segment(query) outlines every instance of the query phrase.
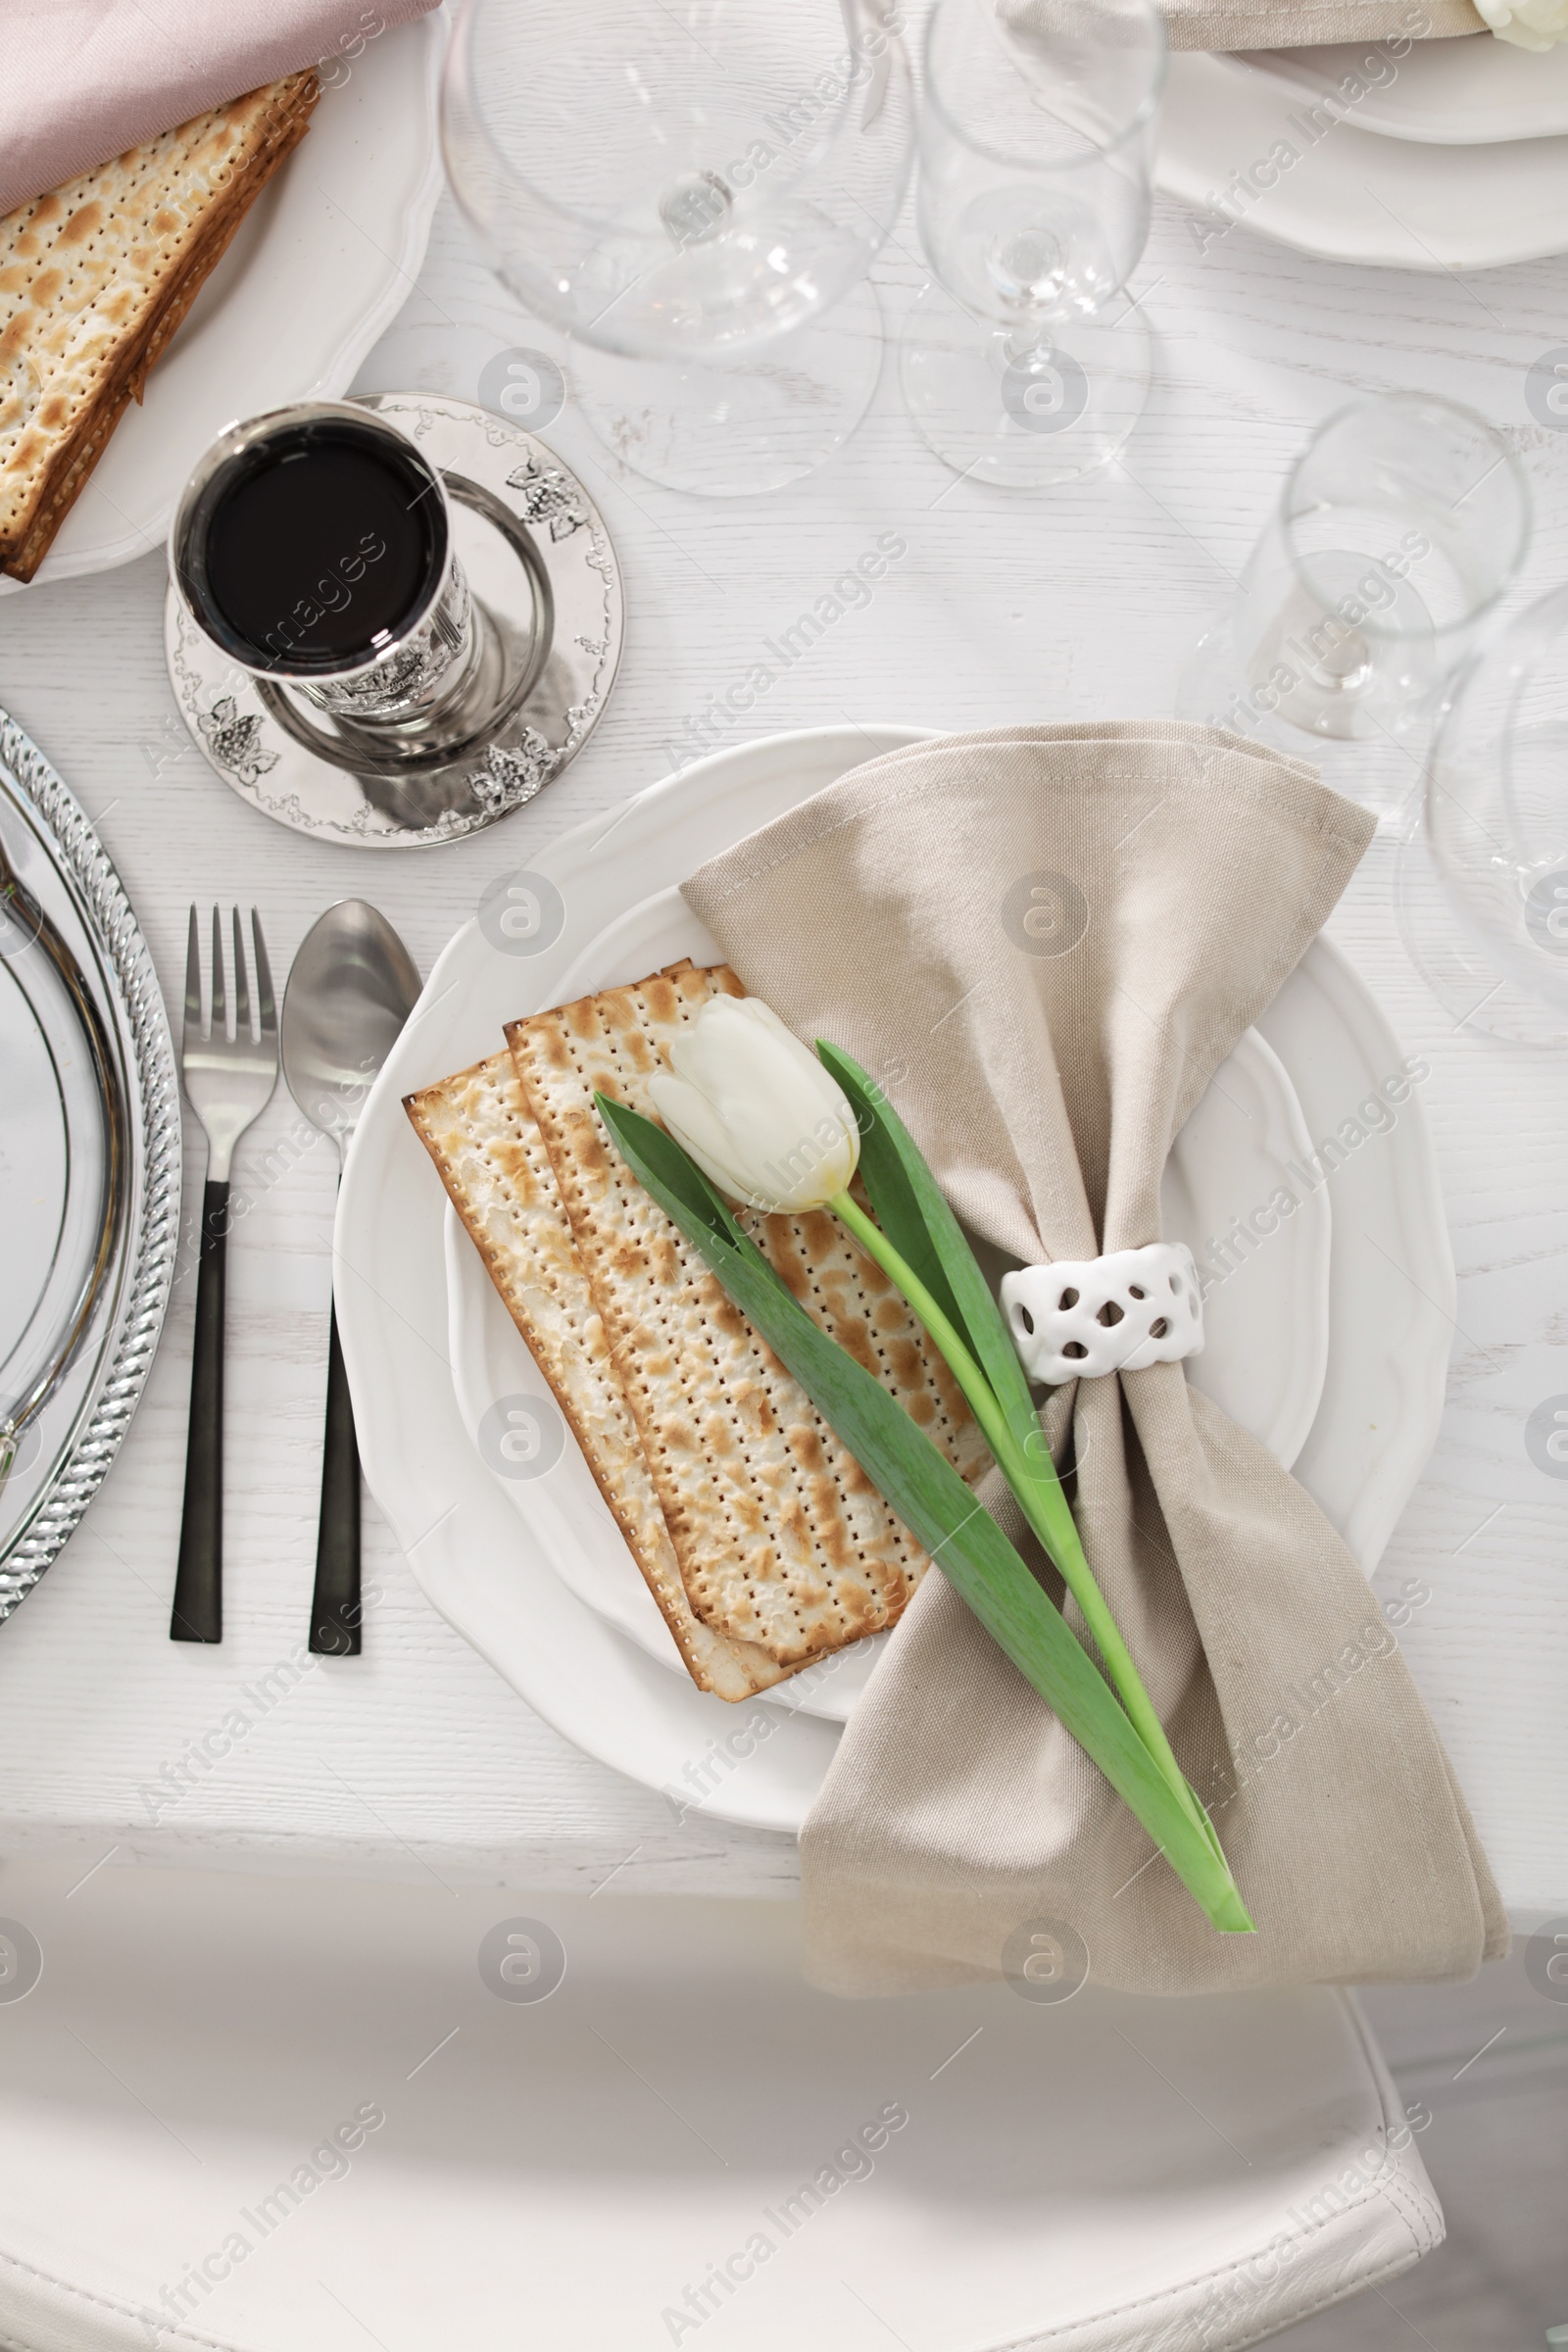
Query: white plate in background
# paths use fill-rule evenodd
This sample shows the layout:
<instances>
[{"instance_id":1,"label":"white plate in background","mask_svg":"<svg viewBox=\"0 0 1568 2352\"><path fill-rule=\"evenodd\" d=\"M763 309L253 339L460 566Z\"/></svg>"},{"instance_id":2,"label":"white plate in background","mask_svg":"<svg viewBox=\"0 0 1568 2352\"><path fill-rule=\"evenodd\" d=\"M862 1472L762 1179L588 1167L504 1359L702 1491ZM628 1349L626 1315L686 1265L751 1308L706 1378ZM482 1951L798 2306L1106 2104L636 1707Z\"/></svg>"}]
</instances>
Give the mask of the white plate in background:
<instances>
[{"instance_id":1,"label":"white plate in background","mask_svg":"<svg viewBox=\"0 0 1568 2352\"><path fill-rule=\"evenodd\" d=\"M231 421L303 399L345 394L366 355L406 302L423 258L442 179L437 119L438 82L447 25L444 8L372 38L342 80L323 90L305 137L258 199L163 357L148 374L144 403L127 408L30 585L107 570L164 545L181 488L205 447ZM24 584L0 576L0 593Z\"/></svg>"},{"instance_id":2,"label":"white plate in background","mask_svg":"<svg viewBox=\"0 0 1568 2352\"><path fill-rule=\"evenodd\" d=\"M713 755L637 795L614 823L595 815L532 858L529 872L559 893L561 921L533 931L534 953L515 954L493 925L471 920L448 943L368 1098L345 1174L334 1236L335 1297L367 1478L428 1598L545 1719L588 1753L698 1812L773 1831L798 1831L834 1751L836 1727L804 1714L726 1705L651 1659L561 1582L535 1530L508 1505L472 1447L457 1403L449 1362L443 1191L402 1107L403 1095L497 1051L506 1021L564 1000L564 978L609 923L868 759L929 733L911 727L840 726L765 738ZM1455 1282L1434 1161L1416 1089L1383 1131L1352 1147L1331 1179L1330 1358L1317 1414L1295 1470L1369 1574L1429 1455L1442 1411ZM1401 1053L1369 992L1333 947L1317 939L1257 1027L1289 1071L1313 1139L1335 1135L1401 1064Z\"/></svg>"},{"instance_id":3,"label":"white plate in background","mask_svg":"<svg viewBox=\"0 0 1568 2352\"><path fill-rule=\"evenodd\" d=\"M1203 251L1214 251L1213 239L1249 230L1321 258L1422 270L1481 270L1550 256L1568 250L1568 136L1470 145L1430 145L1374 134L1353 120L1335 122L1310 144L1299 121L1306 94L1287 81L1251 70L1237 57L1181 52L1171 55L1156 169L1158 187L1202 217ZM1284 141L1298 158L1284 170L1274 154ZM1238 197L1236 173L1248 192Z\"/></svg>"},{"instance_id":4,"label":"white plate in background","mask_svg":"<svg viewBox=\"0 0 1568 2352\"><path fill-rule=\"evenodd\" d=\"M1434 144L1478 145L1568 135L1568 45L1534 53L1485 33L1416 41L1402 58L1389 56L1387 43L1341 44L1240 52L1236 62L1284 86L1297 104L1329 96L1354 128L1379 135ZM1363 98L1353 96L1356 81L1366 90Z\"/></svg>"}]
</instances>

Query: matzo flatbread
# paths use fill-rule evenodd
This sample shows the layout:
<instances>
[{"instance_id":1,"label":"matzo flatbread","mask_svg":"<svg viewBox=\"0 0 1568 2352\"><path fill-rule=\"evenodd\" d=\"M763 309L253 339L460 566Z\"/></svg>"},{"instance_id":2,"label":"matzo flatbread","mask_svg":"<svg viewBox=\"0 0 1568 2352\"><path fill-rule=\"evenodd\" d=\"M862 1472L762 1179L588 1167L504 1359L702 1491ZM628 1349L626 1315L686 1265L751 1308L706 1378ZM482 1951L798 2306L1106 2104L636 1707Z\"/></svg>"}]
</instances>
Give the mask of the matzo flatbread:
<instances>
[{"instance_id":1,"label":"matzo flatbread","mask_svg":"<svg viewBox=\"0 0 1568 2352\"><path fill-rule=\"evenodd\" d=\"M685 962L648 980L509 1025L507 1039L553 1163L582 1263L606 1325L693 1610L728 1638L757 1643L781 1663L808 1660L896 1622L928 1560L834 1433L612 1150L592 1103L596 1089L652 1116L647 1078L666 1061L667 1043L714 993L745 993L726 966L703 972ZM903 1298L827 1212L748 1220L768 1257L825 1329L880 1379L967 1477L977 1476L990 1457L949 1372Z\"/></svg>"},{"instance_id":2,"label":"matzo flatbread","mask_svg":"<svg viewBox=\"0 0 1568 2352\"><path fill-rule=\"evenodd\" d=\"M0 571L30 579L131 398L139 399L146 373L166 347L261 189L306 131L320 88L315 70L294 74L208 112L0 218Z\"/></svg>"},{"instance_id":3,"label":"matzo flatbread","mask_svg":"<svg viewBox=\"0 0 1568 2352\"><path fill-rule=\"evenodd\" d=\"M698 1687L735 1702L776 1684L790 1672L753 1645L728 1641L694 1616L624 1395L616 1379L602 1322L578 1258L548 1156L508 1053L504 1053L406 1098L405 1106L511 1314L566 1418Z\"/></svg>"}]
</instances>

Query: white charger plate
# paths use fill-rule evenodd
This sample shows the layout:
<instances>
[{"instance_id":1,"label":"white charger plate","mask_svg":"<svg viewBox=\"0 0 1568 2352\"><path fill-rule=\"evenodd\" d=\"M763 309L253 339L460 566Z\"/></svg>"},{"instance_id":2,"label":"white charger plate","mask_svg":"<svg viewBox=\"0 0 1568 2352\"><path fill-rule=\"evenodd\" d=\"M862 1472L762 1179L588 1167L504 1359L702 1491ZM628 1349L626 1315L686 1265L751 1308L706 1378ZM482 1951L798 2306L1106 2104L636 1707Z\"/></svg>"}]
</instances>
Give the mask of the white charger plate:
<instances>
[{"instance_id":1,"label":"white charger plate","mask_svg":"<svg viewBox=\"0 0 1568 2352\"><path fill-rule=\"evenodd\" d=\"M1509 265L1568 251L1568 137L1514 139L1495 144L1439 145L1373 134L1354 119L1336 123L1308 147L1298 122L1306 93L1272 74L1253 72L1238 57L1181 52L1171 55L1155 177L1160 188L1201 216L1222 217L1237 172L1251 174L1284 140L1296 149L1298 159L1246 204L1234 229L1216 227L1220 236L1250 230L1321 258L1421 270L1476 270Z\"/></svg>"},{"instance_id":2,"label":"white charger plate","mask_svg":"<svg viewBox=\"0 0 1568 2352\"><path fill-rule=\"evenodd\" d=\"M544 1718L587 1752L696 1812L783 1833L798 1831L831 1757L839 1732L814 1716L727 1706L663 1669L564 1585L534 1530L512 1509L473 1451L455 1396L449 1358L443 1195L402 1107L402 1095L495 1052L505 1021L561 1001L565 974L610 921L880 752L923 737L922 728L843 726L764 739L716 754L636 795L615 819L592 818L540 854L526 875L493 877L487 908L450 941L368 1098L344 1177L334 1237L335 1296L367 1479L428 1598ZM1330 1358L1318 1411L1295 1470L1369 1574L1431 1450L1442 1408L1456 1288L1433 1156L1416 1095L1400 1105L1394 1128L1353 1149L1331 1179ZM1401 1062L1401 1052L1365 987L1327 941L1316 941L1257 1027L1290 1071L1311 1136L1331 1136ZM510 882L551 913L520 938L491 918Z\"/></svg>"},{"instance_id":3,"label":"white charger plate","mask_svg":"<svg viewBox=\"0 0 1568 2352\"><path fill-rule=\"evenodd\" d=\"M1326 1188L1317 1190L1280 1229L1277 1247L1260 1250L1210 1290L1205 1306L1205 1346L1187 1365L1188 1377L1290 1468L1306 1440L1320 1400L1328 1359L1331 1219ZM1187 1242L1202 1263L1209 1241L1290 1182L1285 1163L1312 1149L1300 1106L1281 1060L1251 1029L1219 1069L1176 1141L1161 1184L1164 1238ZM678 1650L579 1449L569 1439L548 1477L523 1481L488 1473L534 1533L566 1587L671 1672L686 1674ZM444 1235L452 1370L457 1401L472 1444L498 1398L549 1392L455 1212L448 1207ZM634 982L685 956L701 966L722 960L717 945L675 889L646 899L598 936L560 981L560 1002ZM764 1703L846 1722L890 1636L876 1634L763 1695Z\"/></svg>"},{"instance_id":4,"label":"white charger plate","mask_svg":"<svg viewBox=\"0 0 1568 2352\"><path fill-rule=\"evenodd\" d=\"M1379 52L1379 44L1343 44L1242 52L1237 62L1288 88L1294 102L1336 96L1348 122L1363 132L1435 144L1477 145L1568 135L1568 45L1532 53L1485 32L1474 35L1416 41L1403 58L1381 60L1387 78L1369 85L1362 67ZM1352 96L1355 80L1367 90L1362 98ZM1348 101L1344 84L1353 76Z\"/></svg>"},{"instance_id":5,"label":"white charger plate","mask_svg":"<svg viewBox=\"0 0 1568 2352\"><path fill-rule=\"evenodd\" d=\"M182 485L206 446L231 421L299 400L342 396L368 351L405 303L420 267L442 182L436 105L447 17L444 9L371 38L343 80L323 90L305 137L255 204L164 357L149 373L143 405L128 408L35 576L33 585L109 569L164 545ZM0 591L24 584L0 577Z\"/></svg>"}]
</instances>

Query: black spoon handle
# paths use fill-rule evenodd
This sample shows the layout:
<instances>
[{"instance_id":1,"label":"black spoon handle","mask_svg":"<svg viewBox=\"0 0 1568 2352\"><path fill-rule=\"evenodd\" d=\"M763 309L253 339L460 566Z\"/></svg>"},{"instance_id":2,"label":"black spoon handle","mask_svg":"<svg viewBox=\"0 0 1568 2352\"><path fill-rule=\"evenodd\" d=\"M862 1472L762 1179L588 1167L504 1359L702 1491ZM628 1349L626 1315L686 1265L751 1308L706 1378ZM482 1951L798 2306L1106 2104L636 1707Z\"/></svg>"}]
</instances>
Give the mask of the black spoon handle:
<instances>
[{"instance_id":1,"label":"black spoon handle","mask_svg":"<svg viewBox=\"0 0 1568 2352\"><path fill-rule=\"evenodd\" d=\"M309 1649L319 1654L346 1656L361 1652L361 1475L352 1401L340 1346L334 1304L331 1316L321 1494L315 1588L312 1604Z\"/></svg>"},{"instance_id":2,"label":"black spoon handle","mask_svg":"<svg viewBox=\"0 0 1568 2352\"><path fill-rule=\"evenodd\" d=\"M184 1496L179 1550L170 1639L218 1644L222 1637L222 1458L225 1290L229 1183L208 1180L204 1188Z\"/></svg>"}]
</instances>

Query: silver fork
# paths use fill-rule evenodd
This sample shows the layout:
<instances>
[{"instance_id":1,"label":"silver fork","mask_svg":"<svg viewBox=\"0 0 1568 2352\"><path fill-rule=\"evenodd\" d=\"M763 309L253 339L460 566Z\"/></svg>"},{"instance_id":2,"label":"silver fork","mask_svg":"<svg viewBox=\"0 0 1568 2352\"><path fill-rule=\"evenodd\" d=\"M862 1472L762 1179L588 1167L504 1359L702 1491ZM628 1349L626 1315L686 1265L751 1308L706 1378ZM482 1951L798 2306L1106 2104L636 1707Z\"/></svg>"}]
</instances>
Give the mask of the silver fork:
<instances>
[{"instance_id":1,"label":"silver fork","mask_svg":"<svg viewBox=\"0 0 1568 2352\"><path fill-rule=\"evenodd\" d=\"M257 984L259 1038L251 1035L251 1005L239 910L232 908L236 1030L229 1036L220 915L212 909L211 1027L203 1031L197 908L190 908L181 1061L183 1089L208 1137L209 1160L204 1191L183 1513L170 1639L206 1642L221 1641L222 1529L222 1398L226 1244L232 1152L240 1137L265 1107L275 1087L278 1068L277 1017L264 938L256 910L250 910Z\"/></svg>"}]
</instances>

